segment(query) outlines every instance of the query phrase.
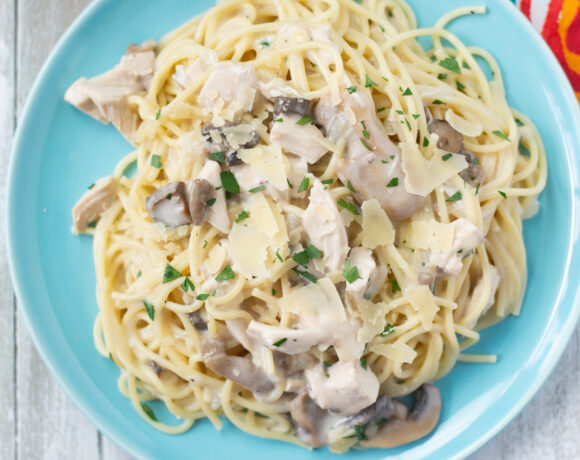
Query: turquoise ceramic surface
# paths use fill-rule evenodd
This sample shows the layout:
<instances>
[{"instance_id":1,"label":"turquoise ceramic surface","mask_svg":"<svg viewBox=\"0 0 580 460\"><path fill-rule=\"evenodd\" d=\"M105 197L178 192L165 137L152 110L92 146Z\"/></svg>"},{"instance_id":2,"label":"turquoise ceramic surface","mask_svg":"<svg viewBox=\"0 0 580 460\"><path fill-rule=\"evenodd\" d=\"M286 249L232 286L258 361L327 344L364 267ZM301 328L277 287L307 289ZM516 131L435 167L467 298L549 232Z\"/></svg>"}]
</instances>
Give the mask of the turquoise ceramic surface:
<instances>
[{"instance_id":1,"label":"turquoise ceramic surface","mask_svg":"<svg viewBox=\"0 0 580 460\"><path fill-rule=\"evenodd\" d=\"M97 312L91 238L72 236L70 210L79 196L98 178L109 174L131 147L112 127L106 127L77 111L62 101L66 88L80 76L93 76L116 65L128 44L161 36L214 3L208 0L122 1L104 0L93 3L66 34L43 69L30 96L18 130L10 171L7 209L8 243L13 279L22 310L37 347L51 371L79 407L105 433L132 454L142 458L169 459L327 459L335 456L325 449L313 451L247 435L226 422L220 433L207 421L201 421L187 434L176 436L162 434L143 421L117 389L118 368L95 352L92 339L92 325ZM524 233L528 254L529 280L521 317L509 319L484 332L474 352L497 353L500 361L494 365L458 364L448 376L438 383L444 402L441 420L435 432L424 440L388 451L373 450L352 452L342 458L373 459L396 455L406 459L460 458L473 451L505 426L523 407L551 372L575 327L580 310L577 297L580 259L578 240L580 125L577 100L552 54L512 4L503 0L410 0L421 26L431 26L442 14L460 5L488 4L489 14L456 20L449 28L469 45L477 44L489 49L499 61L504 74L510 104L530 116L539 127L549 158L549 183L541 198L540 214L525 223Z\"/></svg>"}]
</instances>

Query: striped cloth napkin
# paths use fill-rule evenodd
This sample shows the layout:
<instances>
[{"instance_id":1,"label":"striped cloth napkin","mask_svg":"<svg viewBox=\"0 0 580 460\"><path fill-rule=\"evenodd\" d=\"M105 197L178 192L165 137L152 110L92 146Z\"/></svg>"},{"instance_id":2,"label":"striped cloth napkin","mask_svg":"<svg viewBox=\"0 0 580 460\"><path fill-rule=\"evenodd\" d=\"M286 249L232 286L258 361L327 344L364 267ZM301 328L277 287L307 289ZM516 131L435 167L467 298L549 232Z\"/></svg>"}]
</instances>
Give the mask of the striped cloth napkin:
<instances>
[{"instance_id":1,"label":"striped cloth napkin","mask_svg":"<svg viewBox=\"0 0 580 460\"><path fill-rule=\"evenodd\" d=\"M520 9L546 41L561 64L571 83L580 102L580 0L513 0Z\"/></svg>"}]
</instances>

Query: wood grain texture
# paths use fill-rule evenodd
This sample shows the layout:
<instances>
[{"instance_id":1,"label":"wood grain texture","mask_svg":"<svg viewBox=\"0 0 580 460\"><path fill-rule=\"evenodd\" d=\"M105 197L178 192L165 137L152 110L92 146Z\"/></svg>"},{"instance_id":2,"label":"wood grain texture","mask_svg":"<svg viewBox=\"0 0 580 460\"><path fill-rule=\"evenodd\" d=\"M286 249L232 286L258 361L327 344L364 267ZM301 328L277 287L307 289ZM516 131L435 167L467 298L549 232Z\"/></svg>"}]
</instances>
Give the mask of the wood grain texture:
<instances>
[{"instance_id":1,"label":"wood grain texture","mask_svg":"<svg viewBox=\"0 0 580 460\"><path fill-rule=\"evenodd\" d=\"M0 318L0 361L2 368L0 372L0 404L6 417L5 422L0 424L0 459L14 459L15 451L14 434L16 404L14 378L15 374L14 298L8 271L5 242L5 226L0 224ZM10 149L14 126L14 86L15 68L14 64L15 36L14 5L13 1L2 1L0 5L0 177L0 216L5 215L5 205L4 192L6 188L6 178ZM3 223L4 217L0 217L0 222Z\"/></svg>"},{"instance_id":2,"label":"wood grain texture","mask_svg":"<svg viewBox=\"0 0 580 460\"><path fill-rule=\"evenodd\" d=\"M16 416L16 459L33 459L58 460L65 459L99 460L98 434L93 426L74 406L54 380L39 357L31 341L22 318L18 314L16 324L17 353L16 368L17 407ZM30 89L43 63L57 40L72 21L89 2L88 0L18 0L17 13L16 61L17 69L17 113L20 114Z\"/></svg>"},{"instance_id":3,"label":"wood grain texture","mask_svg":"<svg viewBox=\"0 0 580 460\"><path fill-rule=\"evenodd\" d=\"M7 416L0 425L0 459L35 460L128 460L132 458L96 430L92 425L71 403L44 366L32 344L22 319L14 313L13 296L6 266L5 244L0 244L0 310L3 320L0 325L0 407ZM14 123L14 106L19 114L39 69L56 41L72 21L91 0L0 0L0 140L0 215L3 215L7 159ZM506 460L521 459L532 460L580 458L580 393L577 388L580 377L580 335L578 331L551 377L528 406L506 429L474 455L471 460ZM0 225L0 239L4 239L4 227Z\"/></svg>"}]
</instances>

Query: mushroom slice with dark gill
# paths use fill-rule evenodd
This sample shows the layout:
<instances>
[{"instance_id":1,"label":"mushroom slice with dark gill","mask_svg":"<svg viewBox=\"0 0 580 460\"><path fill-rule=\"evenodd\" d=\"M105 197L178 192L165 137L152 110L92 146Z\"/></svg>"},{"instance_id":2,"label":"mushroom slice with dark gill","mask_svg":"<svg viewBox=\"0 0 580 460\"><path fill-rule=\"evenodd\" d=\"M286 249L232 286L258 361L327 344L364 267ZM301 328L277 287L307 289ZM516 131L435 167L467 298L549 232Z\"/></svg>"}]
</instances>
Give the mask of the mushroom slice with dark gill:
<instances>
[{"instance_id":1,"label":"mushroom slice with dark gill","mask_svg":"<svg viewBox=\"0 0 580 460\"><path fill-rule=\"evenodd\" d=\"M216 374L232 381L253 392L255 396L259 398L265 396L274 389L274 385L263 370L257 366L248 358L236 356L230 356L226 354L223 342L217 339L210 339L204 338L201 345L202 351L202 359L207 368Z\"/></svg>"},{"instance_id":2,"label":"mushroom slice with dark gill","mask_svg":"<svg viewBox=\"0 0 580 460\"><path fill-rule=\"evenodd\" d=\"M110 208L117 198L115 180L111 177L100 178L88 191L87 190L75 205L72 211L73 221L73 232L76 234L83 232L103 214L106 210Z\"/></svg>"},{"instance_id":3,"label":"mushroom slice with dark gill","mask_svg":"<svg viewBox=\"0 0 580 460\"><path fill-rule=\"evenodd\" d=\"M475 181L477 183L482 183L484 179L484 172L480 165L477 157L463 148L463 135L452 127L446 120L436 119L432 119L427 126L432 133L439 135L439 139L437 143L437 147L448 152L463 155L468 163L468 167L461 171L459 174L462 179L467 182Z\"/></svg>"},{"instance_id":4,"label":"mushroom slice with dark gill","mask_svg":"<svg viewBox=\"0 0 580 460\"><path fill-rule=\"evenodd\" d=\"M293 114L301 116L310 116L318 100L311 100L303 98L278 96L274 98L274 114L278 115L282 113L287 114Z\"/></svg>"},{"instance_id":5,"label":"mushroom slice with dark gill","mask_svg":"<svg viewBox=\"0 0 580 460\"><path fill-rule=\"evenodd\" d=\"M413 409L405 420L394 416L381 425L376 434L359 442L363 447L374 448L387 448L394 447L412 442L421 438L429 434L435 427L439 419L441 408L441 398L439 390L433 384L424 384L415 392L415 403Z\"/></svg>"},{"instance_id":6,"label":"mushroom slice with dark gill","mask_svg":"<svg viewBox=\"0 0 580 460\"><path fill-rule=\"evenodd\" d=\"M155 222L159 222L170 227L176 227L181 225L190 224L192 221L187 200L185 183L181 182L172 182L160 188L146 199L146 208L150 216Z\"/></svg>"},{"instance_id":7,"label":"mushroom slice with dark gill","mask_svg":"<svg viewBox=\"0 0 580 460\"><path fill-rule=\"evenodd\" d=\"M196 311L188 313L186 315L189 320L194 328L198 331L202 332L207 331L208 327L207 328L207 323L203 317L202 316L200 311L196 309Z\"/></svg>"},{"instance_id":8,"label":"mushroom slice with dark gill","mask_svg":"<svg viewBox=\"0 0 580 460\"><path fill-rule=\"evenodd\" d=\"M193 225L200 225L205 221L208 208L207 202L214 197L215 191L214 186L204 179L196 179L190 189L189 196L189 212Z\"/></svg>"},{"instance_id":9,"label":"mushroom slice with dark gill","mask_svg":"<svg viewBox=\"0 0 580 460\"><path fill-rule=\"evenodd\" d=\"M303 391L290 402L290 415L297 427L297 437L307 444L314 447L320 447L327 444L326 433L323 432L321 424L324 418L328 416L328 412L320 408L313 399L309 396L307 391Z\"/></svg>"}]
</instances>

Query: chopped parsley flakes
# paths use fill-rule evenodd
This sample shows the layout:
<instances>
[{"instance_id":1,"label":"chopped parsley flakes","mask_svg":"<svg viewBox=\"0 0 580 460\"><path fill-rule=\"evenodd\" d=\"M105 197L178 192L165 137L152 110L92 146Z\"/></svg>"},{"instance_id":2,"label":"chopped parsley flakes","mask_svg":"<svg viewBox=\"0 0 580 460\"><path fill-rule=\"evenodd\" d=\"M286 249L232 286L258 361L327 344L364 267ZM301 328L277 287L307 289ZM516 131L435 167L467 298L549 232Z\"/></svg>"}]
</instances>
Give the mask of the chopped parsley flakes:
<instances>
[{"instance_id":1,"label":"chopped parsley flakes","mask_svg":"<svg viewBox=\"0 0 580 460\"><path fill-rule=\"evenodd\" d=\"M193 283L189 277L185 277L185 278L182 284L181 285L182 290L185 292L186 292L191 289L192 293L195 289L195 287Z\"/></svg>"},{"instance_id":2,"label":"chopped parsley flakes","mask_svg":"<svg viewBox=\"0 0 580 460\"><path fill-rule=\"evenodd\" d=\"M378 84L373 81L368 74L365 74L365 87L371 87L378 86Z\"/></svg>"},{"instance_id":3,"label":"chopped parsley flakes","mask_svg":"<svg viewBox=\"0 0 580 460\"><path fill-rule=\"evenodd\" d=\"M263 185L261 186L260 186L253 188L248 191L251 193L257 193L264 190L265 188L265 186Z\"/></svg>"},{"instance_id":4,"label":"chopped parsley flakes","mask_svg":"<svg viewBox=\"0 0 580 460\"><path fill-rule=\"evenodd\" d=\"M500 138L508 141L511 142L511 139L505 135L502 131L498 130L494 130L492 133L498 137L500 137Z\"/></svg>"},{"instance_id":5,"label":"chopped parsley flakes","mask_svg":"<svg viewBox=\"0 0 580 460\"><path fill-rule=\"evenodd\" d=\"M343 276L348 283L350 284L354 282L358 279L361 278L359 274L358 269L356 266L351 266L350 260L346 259L344 268L343 272Z\"/></svg>"},{"instance_id":6,"label":"chopped parsley flakes","mask_svg":"<svg viewBox=\"0 0 580 460\"><path fill-rule=\"evenodd\" d=\"M231 171L227 170L220 172L220 177L223 188L228 192L236 194L240 194L240 187L234 175Z\"/></svg>"},{"instance_id":7,"label":"chopped parsley flakes","mask_svg":"<svg viewBox=\"0 0 580 460\"><path fill-rule=\"evenodd\" d=\"M380 334L381 337L386 337L394 333L395 331L394 325L393 327L391 323L388 323L385 328L383 332L381 333Z\"/></svg>"},{"instance_id":8,"label":"chopped parsley flakes","mask_svg":"<svg viewBox=\"0 0 580 460\"><path fill-rule=\"evenodd\" d=\"M347 90L349 94L352 94L356 92L357 88L357 86L355 85L353 85L349 87L348 86Z\"/></svg>"},{"instance_id":9,"label":"chopped parsley flakes","mask_svg":"<svg viewBox=\"0 0 580 460\"><path fill-rule=\"evenodd\" d=\"M461 70L459 65L455 57L447 57L439 62L440 66L458 74L461 74Z\"/></svg>"},{"instance_id":10,"label":"chopped parsley flakes","mask_svg":"<svg viewBox=\"0 0 580 460\"><path fill-rule=\"evenodd\" d=\"M310 116L306 115L299 119L296 123L298 125L305 125L309 123L314 124L313 120Z\"/></svg>"},{"instance_id":11,"label":"chopped parsley flakes","mask_svg":"<svg viewBox=\"0 0 580 460\"><path fill-rule=\"evenodd\" d=\"M156 168L161 168L162 166L161 156L154 154L151 156L150 165Z\"/></svg>"},{"instance_id":12,"label":"chopped parsley flakes","mask_svg":"<svg viewBox=\"0 0 580 460\"><path fill-rule=\"evenodd\" d=\"M209 158L215 161L225 164L226 162L225 156L223 152L219 151L215 152L214 152L209 155Z\"/></svg>"},{"instance_id":13,"label":"chopped parsley flakes","mask_svg":"<svg viewBox=\"0 0 580 460\"><path fill-rule=\"evenodd\" d=\"M399 178L397 177L395 177L390 180L390 182L385 186L390 187L394 187L398 186L399 180Z\"/></svg>"},{"instance_id":14,"label":"chopped parsley flakes","mask_svg":"<svg viewBox=\"0 0 580 460\"><path fill-rule=\"evenodd\" d=\"M462 199L462 195L461 191L458 191L444 201L449 202L453 202L458 201Z\"/></svg>"},{"instance_id":15,"label":"chopped parsley flakes","mask_svg":"<svg viewBox=\"0 0 580 460\"><path fill-rule=\"evenodd\" d=\"M154 320L155 310L155 309L154 305L147 301L143 300L143 303L145 307L147 314L151 320Z\"/></svg>"},{"instance_id":16,"label":"chopped parsley flakes","mask_svg":"<svg viewBox=\"0 0 580 460\"><path fill-rule=\"evenodd\" d=\"M220 282L232 279L236 276L230 265L226 265L226 266L218 275L215 279L216 281Z\"/></svg>"},{"instance_id":17,"label":"chopped parsley flakes","mask_svg":"<svg viewBox=\"0 0 580 460\"><path fill-rule=\"evenodd\" d=\"M164 284L170 282L183 276L182 274L168 263L167 262L164 270L163 279L162 283Z\"/></svg>"},{"instance_id":18,"label":"chopped parsley flakes","mask_svg":"<svg viewBox=\"0 0 580 460\"><path fill-rule=\"evenodd\" d=\"M306 191L309 188L310 184L310 178L305 176L302 180L300 185L297 191L299 193Z\"/></svg>"},{"instance_id":19,"label":"chopped parsley flakes","mask_svg":"<svg viewBox=\"0 0 580 460\"><path fill-rule=\"evenodd\" d=\"M301 270L296 267L292 269L300 275L307 279L313 283L317 283L317 281L316 277L306 270Z\"/></svg>"},{"instance_id":20,"label":"chopped parsley flakes","mask_svg":"<svg viewBox=\"0 0 580 460\"><path fill-rule=\"evenodd\" d=\"M278 347L285 343L287 340L287 338L282 338L272 344L273 346Z\"/></svg>"},{"instance_id":21,"label":"chopped parsley flakes","mask_svg":"<svg viewBox=\"0 0 580 460\"><path fill-rule=\"evenodd\" d=\"M249 215L246 211L242 211L237 217L235 220L236 223L238 223L248 218L249 216Z\"/></svg>"},{"instance_id":22,"label":"chopped parsley flakes","mask_svg":"<svg viewBox=\"0 0 580 460\"><path fill-rule=\"evenodd\" d=\"M355 215L359 215L359 212L353 203L345 201L345 200L341 198L337 202L338 205L346 209Z\"/></svg>"}]
</instances>

